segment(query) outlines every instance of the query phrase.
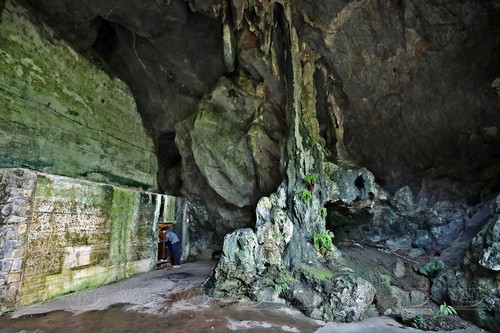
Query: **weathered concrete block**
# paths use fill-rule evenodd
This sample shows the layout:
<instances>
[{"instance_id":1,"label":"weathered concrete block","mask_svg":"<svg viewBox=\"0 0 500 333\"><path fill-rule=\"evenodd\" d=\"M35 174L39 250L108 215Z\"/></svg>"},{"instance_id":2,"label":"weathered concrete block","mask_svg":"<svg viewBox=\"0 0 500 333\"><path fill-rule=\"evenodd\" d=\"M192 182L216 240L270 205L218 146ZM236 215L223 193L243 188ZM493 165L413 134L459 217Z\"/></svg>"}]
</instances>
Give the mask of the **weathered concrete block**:
<instances>
[{"instance_id":1,"label":"weathered concrete block","mask_svg":"<svg viewBox=\"0 0 500 333\"><path fill-rule=\"evenodd\" d=\"M0 270L3 272L9 272L11 269L13 262L13 260L11 259L3 259L1 260L0 261Z\"/></svg>"},{"instance_id":2,"label":"weathered concrete block","mask_svg":"<svg viewBox=\"0 0 500 333\"><path fill-rule=\"evenodd\" d=\"M18 236L22 236L26 233L28 224L27 223L23 223L19 225L17 230L17 234Z\"/></svg>"},{"instance_id":3,"label":"weathered concrete block","mask_svg":"<svg viewBox=\"0 0 500 333\"><path fill-rule=\"evenodd\" d=\"M153 224L156 207L152 201L143 199L149 197L137 191L63 177L43 174L38 177L33 199L33 213L25 235L29 250L25 255L23 278L18 303L22 306L46 300L58 295L81 289L104 284L141 272L153 269L156 261L157 236ZM16 229L25 228L21 223ZM18 263L15 258L13 268Z\"/></svg>"},{"instance_id":4,"label":"weathered concrete block","mask_svg":"<svg viewBox=\"0 0 500 333\"><path fill-rule=\"evenodd\" d=\"M21 279L21 272L17 272L15 273L10 273L7 277L7 283L10 284L15 282L19 282Z\"/></svg>"},{"instance_id":5,"label":"weathered concrete block","mask_svg":"<svg viewBox=\"0 0 500 333\"><path fill-rule=\"evenodd\" d=\"M63 267L67 269L76 267L89 265L91 263L91 259L92 247L90 246L80 246L78 247L67 247L64 262Z\"/></svg>"},{"instance_id":6,"label":"weathered concrete block","mask_svg":"<svg viewBox=\"0 0 500 333\"><path fill-rule=\"evenodd\" d=\"M11 215L12 211L13 205L12 203L9 203L5 204L0 212L0 214L4 216L8 216Z\"/></svg>"},{"instance_id":7,"label":"weathered concrete block","mask_svg":"<svg viewBox=\"0 0 500 333\"><path fill-rule=\"evenodd\" d=\"M14 259L12 263L11 272L14 272L21 271L22 267L23 260L21 259Z\"/></svg>"},{"instance_id":8,"label":"weathered concrete block","mask_svg":"<svg viewBox=\"0 0 500 333\"><path fill-rule=\"evenodd\" d=\"M26 198L32 197L33 193L33 189L29 188L31 189L24 189L22 193L22 195L25 199Z\"/></svg>"},{"instance_id":9,"label":"weathered concrete block","mask_svg":"<svg viewBox=\"0 0 500 333\"><path fill-rule=\"evenodd\" d=\"M12 215L13 216L10 216L5 219L5 223L8 224L17 224L26 223L28 219L26 218L28 217L24 217Z\"/></svg>"}]
</instances>

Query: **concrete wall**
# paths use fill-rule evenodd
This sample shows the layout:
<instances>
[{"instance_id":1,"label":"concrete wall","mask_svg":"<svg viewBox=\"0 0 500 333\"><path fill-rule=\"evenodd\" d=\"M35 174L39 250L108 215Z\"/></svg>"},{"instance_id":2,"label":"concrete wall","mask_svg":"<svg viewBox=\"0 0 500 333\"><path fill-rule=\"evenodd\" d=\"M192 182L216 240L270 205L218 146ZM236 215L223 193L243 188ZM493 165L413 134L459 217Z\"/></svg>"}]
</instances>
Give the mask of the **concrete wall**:
<instances>
[{"instance_id":1,"label":"concrete wall","mask_svg":"<svg viewBox=\"0 0 500 333\"><path fill-rule=\"evenodd\" d=\"M156 265L158 222L162 217L162 208L166 215L169 208L164 202L176 203L174 199L162 195L143 192L59 176L37 173L21 169L0 169L0 313L49 299L59 295L101 285L154 269Z\"/></svg>"},{"instance_id":2,"label":"concrete wall","mask_svg":"<svg viewBox=\"0 0 500 333\"><path fill-rule=\"evenodd\" d=\"M146 190L155 189L157 163L152 140L144 129L133 95L123 81L106 73L105 66L97 67L98 58L92 61L78 54L64 42L60 40L22 0L7 0L0 3L0 168L19 167L78 178L129 186ZM87 57L95 57L89 49Z\"/></svg>"}]
</instances>

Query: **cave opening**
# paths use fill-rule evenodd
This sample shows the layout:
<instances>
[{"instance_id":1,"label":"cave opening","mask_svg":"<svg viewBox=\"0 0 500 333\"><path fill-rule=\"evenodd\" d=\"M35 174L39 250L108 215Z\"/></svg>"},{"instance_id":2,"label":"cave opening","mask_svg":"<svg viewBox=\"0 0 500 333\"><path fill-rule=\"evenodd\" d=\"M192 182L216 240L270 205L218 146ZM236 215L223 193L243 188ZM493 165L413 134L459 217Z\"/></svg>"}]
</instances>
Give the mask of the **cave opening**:
<instances>
[{"instance_id":1,"label":"cave opening","mask_svg":"<svg viewBox=\"0 0 500 333\"><path fill-rule=\"evenodd\" d=\"M181 192L182 183L180 166L181 167L182 158L178 148L175 142L176 133L173 131L164 131L159 137L156 145L158 165L158 185L161 193L166 193L170 195L181 196Z\"/></svg>"},{"instance_id":2,"label":"cave opening","mask_svg":"<svg viewBox=\"0 0 500 333\"><path fill-rule=\"evenodd\" d=\"M355 187L359 190L361 191L365 187L365 183L363 178L361 175L359 176L355 179Z\"/></svg>"},{"instance_id":3,"label":"cave opening","mask_svg":"<svg viewBox=\"0 0 500 333\"><path fill-rule=\"evenodd\" d=\"M446 22L455 22L456 17L448 17L448 11L432 11L432 6L421 6L417 3L405 8L404 21L415 20L416 28L411 38L407 40L408 49L393 48L388 46L399 45L400 33L394 33L407 26L398 20L375 28L372 23L379 13L370 11L375 8L350 8L342 13L346 17L352 14L352 19L341 20L334 31L325 31L322 23L331 21L337 11L341 12L343 5L335 3L330 9L327 4L318 5L313 2L299 2L292 22L285 19L282 4L276 4L274 22L262 21L262 13L258 11L259 4L248 9L244 21L251 21L254 27L262 28L263 35L268 36L269 29L274 26L272 35L278 64L280 68L276 73L283 74L284 88L288 92L276 97L271 93L271 101L285 101L277 104L288 112L288 125L290 125L290 113L291 97L295 92L290 83L293 77L291 61L290 40L290 29L297 27L300 42L304 42L306 46L313 47L321 53L322 58L316 63L317 67L313 79L317 94L315 116L318 120L320 134L325 143L325 149L329 151L327 159L332 162L343 162L339 156L348 148L353 157L361 160L354 166L365 167L375 173L376 188L372 176L352 174L342 179L344 188L348 187L349 198L326 203L326 227L335 233L335 240L354 240L368 237L369 232L384 234L388 239L379 237L377 241L386 244L405 245L404 241L411 239L413 248L433 249L435 240L438 246L437 254L447 246L442 240L456 238L456 233L473 238L487 222L492 225L477 236L473 243L464 238L463 249L471 243L471 258L475 260L488 251L489 242L494 240L500 201L491 197L500 191L498 160L500 156L493 143L498 142L497 123L498 117L494 114L499 88L495 72L488 67L495 60L494 53L488 50L496 50L497 40L492 38L486 43L488 47L476 48L483 40L476 41L475 37L491 33L497 25L491 26L491 13L476 11L476 8L488 9L487 6L471 6L464 9L462 2L449 3L449 8L458 6L456 10L458 21L473 17L479 19L467 20L469 29L454 31L453 24L447 29L424 24L424 29L418 28L427 16ZM55 165L62 161L73 161L69 152L76 151L86 160L101 164L108 159L127 172L126 177L135 180L139 172L125 170L137 165L149 167L148 179L157 179L162 193L180 195L182 186L181 168L184 167L184 175L188 175L191 161L190 148L186 145L176 145L176 133L172 128L180 128L175 117L163 118L167 109L157 103L170 93L172 89L161 86L157 95L156 79L150 87L145 83L148 76L143 73L163 68L167 69L161 75L160 86L166 79L167 87L182 87L180 95L189 95L187 99L180 98L179 105L195 103L193 96L197 98L203 95L205 86L210 86L223 72L218 49L214 50L210 47L184 52L184 46L194 46L200 43L197 32L201 32L209 27L214 27L213 31L219 32L219 24L223 11L209 6L218 5L218 1L208 1L206 6L195 0L188 2L184 1L156 0L157 8L171 6L172 12L151 11L147 5L135 7L118 4L110 4L109 10L102 4L87 2L67 2L67 6L60 6L53 2L48 2L38 7L46 7L47 12L54 11L51 24L63 23L60 28L63 36L92 55L98 55L97 65L101 65L101 60L106 60L110 66L104 66L109 73L117 73L124 77L134 92L129 96L131 100L135 98L147 131L151 134L155 143L154 149L148 136L147 157L143 159L133 157L123 163L119 157L129 152L123 150L114 156L114 148L106 142L80 145L84 140L80 134L74 142L67 140L71 131L66 128L61 137L70 144L72 149L48 149L50 141L45 138L43 143L32 145L31 141L24 138L10 146L17 147L24 141L29 141L28 149L18 150L26 153L26 162L21 160L17 163L15 151L12 156L5 154L8 163L14 161L16 165L26 165L36 157L36 166L50 172L51 162ZM40 100L40 106L46 106L47 111L55 111L52 95L63 101L60 84L52 84L57 90L44 93L45 86L39 83L51 80L52 71L63 77L64 72L58 72L57 66L43 71L33 65L39 60L35 56L32 63L31 56L40 55L44 49L33 40L17 44L9 62L19 61L16 72L20 69L34 80L28 80L13 71L12 80L6 83L9 89L12 82L21 82L21 85L11 87L24 93L23 88L29 87L29 98L20 94L20 105L26 106L26 102L37 102L42 92L49 100ZM238 210L223 204L218 197L202 194L201 196L215 203L226 215L216 221L207 213L199 207L193 206L199 217L205 219L194 228L192 223L189 227L196 231L196 237L204 238L196 243L210 245L212 229L233 229L238 225L235 211L246 210L244 217L251 216L256 220L254 207ZM482 286L486 286L484 294L490 299L488 278L494 281L496 269L495 262L473 262L464 257L463 266L465 276L457 269L455 276L464 281L461 277L466 276L469 286L479 286L475 274ZM87 110L105 109L107 114L115 110L106 103L119 94L105 92L98 98L99 105L89 103L87 109L73 110L73 104L80 104L81 99L86 102L94 97L92 91L82 96L73 93L77 103L68 104L71 108L61 108L62 113L57 115L57 121L45 121L40 123L59 123L65 119L61 118L67 110L69 116L78 118ZM262 74L261 69L269 64L264 60L248 61L259 57L258 49L261 45L257 37L252 40L257 50L246 58L248 65L240 64L242 72L260 83L268 84L269 78ZM125 235L120 227L125 226L122 211L136 201L135 197L120 189L111 191L109 185L104 185L104 192L107 199L112 192L119 201L116 205L118 219L115 224L118 228L117 235ZM113 173L97 172L93 169L78 169L78 176L94 181L102 179L128 186L146 188L143 182L124 182ZM20 119L27 123L16 122L11 126L12 114L11 109L6 109L7 120L5 128L11 127L15 133L19 127L28 128L31 139L36 139L30 133L43 133L43 129L34 126L25 120L30 120L28 107L23 107ZM21 37L28 32L35 33L34 29L23 29L18 35L10 35L10 30L4 28L10 20L2 20L3 39L2 51L6 51L11 42L19 42L11 36ZM186 55L187 61L199 63L184 71L170 70L171 66L169 56L162 56L168 53L182 55L171 59L181 62ZM156 31L154 22L162 22L171 19L163 36L169 37L161 44L158 35L148 33ZM363 32L365 27L374 28L376 33L361 39L344 39L343 35L349 36L356 31ZM20 18L25 15L24 11L17 14L16 5L22 6L25 2L12 2L2 14L6 17L15 14ZM71 71L73 77L77 75L77 82L83 86L92 87L97 80L91 79L90 84L84 84L83 77L89 66L85 66L83 71ZM448 285L451 294L459 294L467 290L449 276ZM393 193L406 183L417 194L415 202L412 195L397 195ZM383 52L391 56L378 57L369 50L376 50L382 36L388 49ZM394 89L401 94L404 103L395 103L386 98L394 95ZM124 109L133 110L129 103L127 106L116 110L120 116L111 115L111 119L124 119ZM130 217L139 216L151 221L151 211L147 211L143 214L136 214L137 210L130 210ZM159 208L153 212L164 212L166 205L153 198L152 205ZM150 40L158 49L166 47L160 58L156 56L156 47L145 47ZM124 138L129 139L131 133L138 133L129 126L124 126ZM158 160L159 174L157 178L151 160L155 160L154 151ZM103 127L102 134L107 133L107 128L114 128L109 121L101 121ZM181 42L176 45L173 35L181 29L185 30L185 35L176 36ZM322 201L328 193L325 188L316 191ZM95 157L80 152L90 152L91 146L98 147ZM487 51L485 57L473 57L478 49ZM63 88L71 92L78 92L77 88L65 83ZM192 181L194 190L199 190L201 177ZM208 21L218 18L209 24L191 24L209 17ZM38 64L42 67L53 57L44 56ZM217 48L222 43L206 38L207 43ZM456 78L463 78L465 72L467 80L461 80L461 86L455 87ZM103 256L101 247L96 247L98 262ZM228 90L228 98L238 97L234 90ZM14 105L7 90L7 107ZM412 134L422 140L415 147ZM20 47L34 44L38 49L24 49ZM480 313L484 318L486 313L491 317L497 313L492 311ZM91 112L89 119L104 119ZM417 161L416 166L406 165L418 158L424 162ZM76 123L78 131L84 119L77 119ZM90 233L97 228L92 224L85 232ZM89 140L93 137L104 137L90 131ZM64 153L59 161L55 153L59 150ZM205 7L208 12L202 13L194 9ZM0 211L10 213L15 210L8 207ZM13 229L1 234L16 234L17 230ZM57 46L50 38L47 43L50 47ZM419 135L418 130L422 130L433 135ZM467 166L467 160L473 160L475 156L477 161ZM191 10L186 16L182 16L189 5ZM454 252L457 247L454 242L449 250ZM468 57L450 57L450 54L464 55ZM394 110L394 117L390 116L388 121L386 115ZM21 51L28 51L22 59L19 55ZM439 110L431 114L418 111ZM491 156L485 156L489 149L494 150ZM33 98L31 90L41 93ZM280 144L280 148L286 149L284 139ZM159 61L168 59L166 67ZM440 132L453 134L439 137ZM155 187L155 182L151 181L148 188ZM444 150L445 156L434 154ZM412 80L411 84L407 84L408 74ZM132 221L128 226L141 225ZM304 18L308 18L308 22L297 22ZM232 71L229 75L244 75ZM198 88L191 90L189 82ZM302 308L308 305L296 301ZM6 245L18 242L7 240ZM44 114L37 108L37 116ZM227 12L232 17L232 6ZM466 17L459 17L461 12L466 13ZM57 62L63 63L63 58L57 58ZM478 289L473 292L480 294L483 290ZM387 3L391 6L386 9L393 10L392 3ZM5 191L5 187L0 186L0 192ZM453 290L454 284L458 285L459 289ZM50 130L51 138L57 137ZM18 282L7 277L6 281ZM428 80L436 77L435 71L439 77L435 80ZM401 117L404 121L392 121ZM138 244L145 245L143 238ZM78 248L71 253L80 253ZM443 40L446 44L441 52ZM16 110L15 114L21 114L21 110ZM276 168L277 163L267 169ZM148 226L147 235L152 234ZM413 58L415 49L418 57ZM33 193L28 190L19 193ZM19 244L25 244L20 237ZM420 37L424 39L424 43L420 43ZM236 57L241 56L241 48ZM154 60L159 63L149 65ZM14 253L22 253L15 248ZM425 187L420 184L428 181ZM412 252L420 256L424 255L417 252ZM463 257L456 255L458 261ZM314 16L305 15L314 12ZM331 38L325 42L325 36ZM455 135L461 140L454 140ZM410 170L405 175L403 170ZM70 271L77 271L72 266ZM80 267L80 272L87 267ZM372 229L367 228L371 222ZM214 39L219 38L216 32ZM489 73L486 77L481 73ZM395 124L403 127L390 126ZM282 171L283 179L286 173ZM371 187L374 192L368 192ZM213 226L208 226L214 220ZM153 19L157 14L158 20ZM363 60L371 61L366 64ZM283 165L287 162L284 157ZM115 70L110 72L109 67ZM166 222L162 216L161 221ZM54 36L50 33L45 35Z\"/></svg>"},{"instance_id":4,"label":"cave opening","mask_svg":"<svg viewBox=\"0 0 500 333\"><path fill-rule=\"evenodd\" d=\"M370 231L373 215L370 213L369 208L364 208L360 210L349 205L339 200L334 202L328 202L324 205L327 211L325 228L334 233L336 241L359 240L365 238L366 234Z\"/></svg>"},{"instance_id":5,"label":"cave opening","mask_svg":"<svg viewBox=\"0 0 500 333\"><path fill-rule=\"evenodd\" d=\"M159 160L161 160L162 164L169 166L174 166L180 163L182 159L177 146L175 143L176 132L172 131L166 131L161 134L158 140L158 152L157 150Z\"/></svg>"},{"instance_id":6,"label":"cave opening","mask_svg":"<svg viewBox=\"0 0 500 333\"><path fill-rule=\"evenodd\" d=\"M98 53L107 61L109 61L111 57L119 46L119 39L116 30L115 24L106 20L102 20L98 30L97 36L92 46L94 50Z\"/></svg>"}]
</instances>

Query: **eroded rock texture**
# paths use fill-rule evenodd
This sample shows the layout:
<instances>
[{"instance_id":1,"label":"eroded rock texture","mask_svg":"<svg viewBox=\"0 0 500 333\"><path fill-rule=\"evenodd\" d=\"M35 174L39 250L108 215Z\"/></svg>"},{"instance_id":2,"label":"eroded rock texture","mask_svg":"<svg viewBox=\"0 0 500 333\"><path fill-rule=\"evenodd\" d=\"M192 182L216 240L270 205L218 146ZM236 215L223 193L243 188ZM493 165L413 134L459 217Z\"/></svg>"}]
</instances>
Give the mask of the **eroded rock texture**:
<instances>
[{"instance_id":1,"label":"eroded rock texture","mask_svg":"<svg viewBox=\"0 0 500 333\"><path fill-rule=\"evenodd\" d=\"M297 6L302 10L300 19L305 21L299 30L302 38L322 55L322 61L328 69L329 81L343 97L344 141L349 152L362 164L374 172L380 183L392 191L409 184L418 192L423 178L462 180L471 185L479 183L498 187L498 125L500 120L498 110L498 95L491 85L498 75L498 28L498 13L493 2L461 1L367 1L351 2L323 1L319 2L299 1ZM456 193L470 197L471 193Z\"/></svg>"},{"instance_id":2,"label":"eroded rock texture","mask_svg":"<svg viewBox=\"0 0 500 333\"><path fill-rule=\"evenodd\" d=\"M296 26L300 42L312 49L318 56L317 71L312 82L318 120L330 159L351 159L373 171L379 184L392 191L408 185L417 196L422 188L422 182L439 182L437 189L445 200L457 198L475 204L498 188L499 126L498 96L493 83L499 72L498 56L498 8L495 1L364 1L297 1L286 4L293 7L294 15L291 23ZM285 78L275 75L285 73L282 60L287 38L279 24L272 1L152 1L141 3L126 0L113 2L52 0L33 4L48 15L51 22L80 51L93 49L107 60L113 72L124 78L134 92L143 121L155 142L158 156L160 188L172 194L183 194L193 199L199 194L214 193L213 200L204 200L213 220L238 220L241 226L251 224L253 209L260 195L269 195L283 178L279 163L283 137L287 130L284 120L284 107L288 92L284 86ZM196 148L190 140L210 133L200 133L199 126L205 126L199 115L210 115L199 103L203 96L214 91L219 108L238 110L209 120L239 140L228 157L225 147L216 138ZM232 178L226 185L218 182L206 172L222 166L218 176ZM202 158L195 152L208 147L211 157ZM232 197L236 191L248 198ZM243 77L254 84L240 82Z\"/></svg>"},{"instance_id":3,"label":"eroded rock texture","mask_svg":"<svg viewBox=\"0 0 500 333\"><path fill-rule=\"evenodd\" d=\"M34 10L25 7L15 1L0 2L0 105L0 168L25 167L40 171L101 182L106 182L146 189L156 188L156 165L153 141L143 126L132 92L123 81L109 75L93 62L78 54L66 43L56 37L54 31L40 22L34 15Z\"/></svg>"},{"instance_id":4,"label":"eroded rock texture","mask_svg":"<svg viewBox=\"0 0 500 333\"><path fill-rule=\"evenodd\" d=\"M313 317L348 321L361 319L373 297L371 287L339 269L335 276L325 273L342 266L335 249L327 256L313 247L315 237L328 227L345 239L369 239L394 249L413 250L413 255L442 254L448 265L459 264L468 245L479 251L477 265L494 267L499 250L492 244L497 228L490 226L490 235L475 235L492 220L487 208L500 189L500 93L500 26L498 1L380 0L338 1L209 0L95 1L53 0L33 3L78 51L104 58L111 72L125 79L133 92L145 127L155 143L159 167L158 180L161 191L186 196L191 203L189 210L198 248L221 246L224 235L241 227L252 227L229 234L224 244L224 254L207 287L210 293L225 295L251 294L255 299L277 299L280 295L292 303L302 304ZM337 282L344 285L357 307L339 309L330 297L337 292ZM490 327L498 318L497 295L485 312L483 326ZM267 293L264 280L272 285L293 285L297 293ZM497 271L488 268L492 283L498 288Z\"/></svg>"},{"instance_id":5,"label":"eroded rock texture","mask_svg":"<svg viewBox=\"0 0 500 333\"><path fill-rule=\"evenodd\" d=\"M500 197L498 197L487 206L491 217L483 228L473 239L467 248L467 252L460 264L439 277L435 282L432 289L433 297L439 301L448 300L462 306L464 310L460 313L468 319L479 323L483 326L495 331L499 321L500 305L499 299L500 295L500 284L499 280L500 260Z\"/></svg>"}]
</instances>

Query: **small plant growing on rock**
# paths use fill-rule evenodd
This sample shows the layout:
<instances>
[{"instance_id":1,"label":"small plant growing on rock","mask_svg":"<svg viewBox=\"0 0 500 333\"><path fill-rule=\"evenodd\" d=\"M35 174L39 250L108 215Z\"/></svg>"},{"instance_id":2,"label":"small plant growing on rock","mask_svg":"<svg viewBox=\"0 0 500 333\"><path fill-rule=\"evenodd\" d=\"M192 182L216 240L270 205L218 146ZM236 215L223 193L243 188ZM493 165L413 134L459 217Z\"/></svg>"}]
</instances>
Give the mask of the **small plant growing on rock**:
<instances>
[{"instance_id":1,"label":"small plant growing on rock","mask_svg":"<svg viewBox=\"0 0 500 333\"><path fill-rule=\"evenodd\" d=\"M283 292L289 289L289 288L288 284L284 283L279 283L275 285L274 288L278 295L279 295Z\"/></svg>"},{"instance_id":2,"label":"small plant growing on rock","mask_svg":"<svg viewBox=\"0 0 500 333\"><path fill-rule=\"evenodd\" d=\"M457 315L457 311L456 310L453 306L446 304L446 302L442 302L444 303L440 305L440 312L445 315Z\"/></svg>"},{"instance_id":3,"label":"small plant growing on rock","mask_svg":"<svg viewBox=\"0 0 500 333\"><path fill-rule=\"evenodd\" d=\"M311 190L315 187L313 186L318 183L319 175L316 173L311 173L311 174L304 177L304 182L306 183L306 187Z\"/></svg>"},{"instance_id":4,"label":"small plant growing on rock","mask_svg":"<svg viewBox=\"0 0 500 333\"><path fill-rule=\"evenodd\" d=\"M414 328L419 329L424 329L427 327L427 323L425 318L421 315L419 314L414 317L413 318L411 323Z\"/></svg>"},{"instance_id":5,"label":"small plant growing on rock","mask_svg":"<svg viewBox=\"0 0 500 333\"><path fill-rule=\"evenodd\" d=\"M307 142L310 146L314 146L318 143L317 139L313 138L309 138L308 140L307 138Z\"/></svg>"},{"instance_id":6,"label":"small plant growing on rock","mask_svg":"<svg viewBox=\"0 0 500 333\"><path fill-rule=\"evenodd\" d=\"M322 207L318 209L318 214L320 217L325 218L327 215L327 209L324 207Z\"/></svg>"},{"instance_id":7,"label":"small plant growing on rock","mask_svg":"<svg viewBox=\"0 0 500 333\"><path fill-rule=\"evenodd\" d=\"M313 195L309 190L305 189L301 191L298 194L301 200L302 200L307 203L313 200Z\"/></svg>"},{"instance_id":8,"label":"small plant growing on rock","mask_svg":"<svg viewBox=\"0 0 500 333\"><path fill-rule=\"evenodd\" d=\"M325 255L333 250L333 243L332 241L334 237L334 233L328 230L314 235L314 248L319 252L324 255Z\"/></svg>"},{"instance_id":9,"label":"small plant growing on rock","mask_svg":"<svg viewBox=\"0 0 500 333\"><path fill-rule=\"evenodd\" d=\"M423 266L418 269L419 273L424 275L430 278L436 277L440 271L444 268L445 264L441 261L432 261L427 264Z\"/></svg>"},{"instance_id":10,"label":"small plant growing on rock","mask_svg":"<svg viewBox=\"0 0 500 333\"><path fill-rule=\"evenodd\" d=\"M430 310L430 315L432 320L436 320L438 316L438 314L431 309Z\"/></svg>"}]
</instances>

